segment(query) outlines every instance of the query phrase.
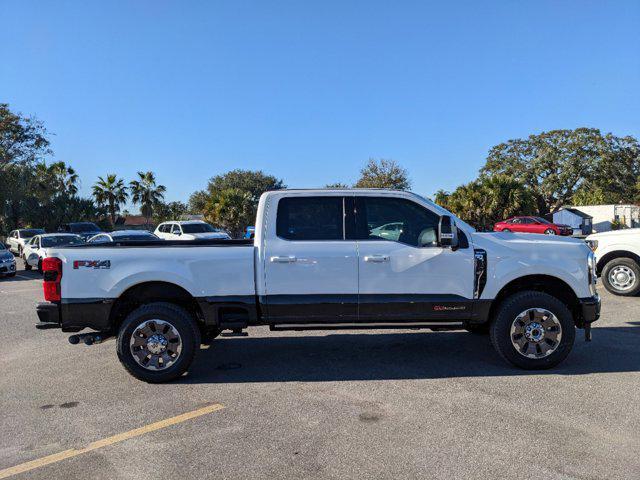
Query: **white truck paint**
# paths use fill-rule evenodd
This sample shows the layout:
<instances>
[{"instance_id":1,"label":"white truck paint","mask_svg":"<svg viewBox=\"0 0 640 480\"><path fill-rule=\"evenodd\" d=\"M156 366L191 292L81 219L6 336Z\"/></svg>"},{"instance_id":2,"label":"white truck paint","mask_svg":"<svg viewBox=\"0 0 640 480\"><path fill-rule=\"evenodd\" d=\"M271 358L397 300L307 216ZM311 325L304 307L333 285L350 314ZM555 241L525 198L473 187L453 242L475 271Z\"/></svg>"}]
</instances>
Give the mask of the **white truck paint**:
<instances>
[{"instance_id":1,"label":"white truck paint","mask_svg":"<svg viewBox=\"0 0 640 480\"><path fill-rule=\"evenodd\" d=\"M640 228L632 228L598 233L587 236L586 240L594 251L597 263L597 272L601 277L605 288L613 294L625 296L633 296L640 292Z\"/></svg>"},{"instance_id":2,"label":"white truck paint","mask_svg":"<svg viewBox=\"0 0 640 480\"><path fill-rule=\"evenodd\" d=\"M567 355L578 327L587 329L599 316L599 298L595 291L595 264L592 253L585 243L575 239L532 234L480 233L432 202L407 191L359 190L286 190L264 193L259 202L254 241L206 241L87 246L49 251L55 265L49 274L45 271L45 291L59 291L60 300L39 305L40 328L59 328L71 332L90 327L104 335L117 335L121 361L132 374L147 381L166 381L186 371L193 355L195 338L186 323L197 325L200 336L214 336L223 329L238 331L253 325L269 325L275 329L305 329L381 327L484 330L490 328L498 352L507 360L523 368L547 368L556 364ZM161 339L182 344L184 355L168 358ZM382 235L384 225L402 224L395 239ZM166 338L156 332L161 326Z\"/></svg>"}]
</instances>

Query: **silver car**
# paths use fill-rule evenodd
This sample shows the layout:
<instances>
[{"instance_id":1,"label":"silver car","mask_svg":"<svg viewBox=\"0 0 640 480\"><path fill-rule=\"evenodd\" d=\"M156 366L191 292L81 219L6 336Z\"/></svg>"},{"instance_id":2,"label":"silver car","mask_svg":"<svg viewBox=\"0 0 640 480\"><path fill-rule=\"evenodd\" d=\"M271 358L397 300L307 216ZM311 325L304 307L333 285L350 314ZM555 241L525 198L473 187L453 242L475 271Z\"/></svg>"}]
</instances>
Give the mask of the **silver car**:
<instances>
[{"instance_id":1,"label":"silver car","mask_svg":"<svg viewBox=\"0 0 640 480\"><path fill-rule=\"evenodd\" d=\"M8 276L12 277L16 275L16 262L14 257L12 253L7 249L3 243L0 243L0 277Z\"/></svg>"}]
</instances>

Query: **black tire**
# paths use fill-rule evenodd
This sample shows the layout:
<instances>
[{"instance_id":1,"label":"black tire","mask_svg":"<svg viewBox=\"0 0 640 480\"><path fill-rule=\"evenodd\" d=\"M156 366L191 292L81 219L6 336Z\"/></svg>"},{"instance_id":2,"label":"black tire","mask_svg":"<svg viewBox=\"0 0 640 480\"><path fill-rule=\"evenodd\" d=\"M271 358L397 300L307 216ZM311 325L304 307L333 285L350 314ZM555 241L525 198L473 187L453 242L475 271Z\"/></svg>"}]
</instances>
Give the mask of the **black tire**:
<instances>
[{"instance_id":1,"label":"black tire","mask_svg":"<svg viewBox=\"0 0 640 480\"><path fill-rule=\"evenodd\" d=\"M29 264L27 262L26 258L22 257L23 261L24 269L26 271L30 271L32 270L32 266Z\"/></svg>"},{"instance_id":2,"label":"black tire","mask_svg":"<svg viewBox=\"0 0 640 480\"><path fill-rule=\"evenodd\" d=\"M18 256L21 257L23 256L23 250L21 246L18 246Z\"/></svg>"},{"instance_id":3,"label":"black tire","mask_svg":"<svg viewBox=\"0 0 640 480\"><path fill-rule=\"evenodd\" d=\"M557 233L552 229L550 228L546 230L545 229L544 234L549 235L554 235Z\"/></svg>"},{"instance_id":4,"label":"black tire","mask_svg":"<svg viewBox=\"0 0 640 480\"><path fill-rule=\"evenodd\" d=\"M499 305L497 311L490 328L490 338L495 349L504 360L520 368L529 370L548 369L557 365L563 361L571 351L575 338L575 324L571 313L565 304L558 299L548 294L534 291L523 291L508 297ZM511 333L512 325L521 312L534 308L541 308L549 311L555 316L561 327L561 337L555 350L547 356L540 358L532 358L525 356L518 351L512 342Z\"/></svg>"},{"instance_id":5,"label":"black tire","mask_svg":"<svg viewBox=\"0 0 640 480\"><path fill-rule=\"evenodd\" d=\"M511 230L507 228L506 228L501 231L503 232L511 232Z\"/></svg>"},{"instance_id":6,"label":"black tire","mask_svg":"<svg viewBox=\"0 0 640 480\"><path fill-rule=\"evenodd\" d=\"M9 277L14 277L16 276L16 272L11 272L13 273L10 273L6 276Z\"/></svg>"},{"instance_id":7,"label":"black tire","mask_svg":"<svg viewBox=\"0 0 640 480\"><path fill-rule=\"evenodd\" d=\"M170 381L180 377L188 370L200 345L200 334L194 318L186 310L176 305L162 302L158 302L141 306L129 314L123 322L119 330L117 341L117 352L119 360L128 372L137 379L150 383L161 383ZM175 363L161 370L150 370L140 365L131 352L130 343L132 336L139 325L146 321L151 319L161 320L168 323L177 330L181 339L181 352Z\"/></svg>"},{"instance_id":8,"label":"black tire","mask_svg":"<svg viewBox=\"0 0 640 480\"><path fill-rule=\"evenodd\" d=\"M37 269L40 274L43 274L42 265L42 260L41 258L38 262Z\"/></svg>"},{"instance_id":9,"label":"black tire","mask_svg":"<svg viewBox=\"0 0 640 480\"><path fill-rule=\"evenodd\" d=\"M601 276L602 281L607 291L616 295L623 296L636 296L640 291L640 267L636 261L627 257L620 257L609 261L603 268ZM617 269L621 269L631 271L635 277L635 279L629 287L622 289L614 283L612 278L609 276Z\"/></svg>"}]
</instances>

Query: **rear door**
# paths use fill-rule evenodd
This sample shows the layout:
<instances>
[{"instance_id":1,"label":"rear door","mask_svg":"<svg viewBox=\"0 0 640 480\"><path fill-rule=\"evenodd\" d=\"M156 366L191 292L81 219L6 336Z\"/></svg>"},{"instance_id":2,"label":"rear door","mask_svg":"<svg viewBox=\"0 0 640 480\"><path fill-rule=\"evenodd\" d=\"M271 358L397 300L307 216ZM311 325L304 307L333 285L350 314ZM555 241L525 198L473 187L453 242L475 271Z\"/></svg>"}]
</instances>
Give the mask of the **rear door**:
<instances>
[{"instance_id":1,"label":"rear door","mask_svg":"<svg viewBox=\"0 0 640 480\"><path fill-rule=\"evenodd\" d=\"M474 273L474 253L462 233L461 247L456 250L440 247L437 241L437 232L440 216L426 207L408 199L389 197L374 197L356 196L356 232L359 256L359 321L428 320L441 319L445 321L469 317L472 308ZM388 225L396 227L393 235L388 234Z\"/></svg>"},{"instance_id":2,"label":"rear door","mask_svg":"<svg viewBox=\"0 0 640 480\"><path fill-rule=\"evenodd\" d=\"M270 321L276 323L301 323L353 321L357 320L357 304L358 284L356 240L345 240L345 198L341 196L294 196L275 197L269 209L276 209L276 220L268 222L264 259L265 285L265 296L259 300L265 307Z\"/></svg>"}]
</instances>

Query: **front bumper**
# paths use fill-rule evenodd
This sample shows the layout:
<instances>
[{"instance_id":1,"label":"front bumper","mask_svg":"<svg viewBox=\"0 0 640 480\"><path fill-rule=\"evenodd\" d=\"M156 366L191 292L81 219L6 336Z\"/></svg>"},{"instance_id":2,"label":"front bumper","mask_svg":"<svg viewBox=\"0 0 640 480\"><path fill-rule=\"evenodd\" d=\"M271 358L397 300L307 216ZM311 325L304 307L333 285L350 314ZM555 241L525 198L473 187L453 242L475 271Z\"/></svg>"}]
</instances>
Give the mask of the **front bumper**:
<instances>
[{"instance_id":1,"label":"front bumper","mask_svg":"<svg viewBox=\"0 0 640 480\"><path fill-rule=\"evenodd\" d=\"M583 298L579 299L580 307L581 319L583 324L589 324L598 320L600 316L601 304L600 295L596 294L591 297Z\"/></svg>"},{"instance_id":2,"label":"front bumper","mask_svg":"<svg viewBox=\"0 0 640 480\"><path fill-rule=\"evenodd\" d=\"M10 259L12 260L6 260L0 261L0 276L4 275L8 275L12 274L16 272L16 263L15 259Z\"/></svg>"}]
</instances>

